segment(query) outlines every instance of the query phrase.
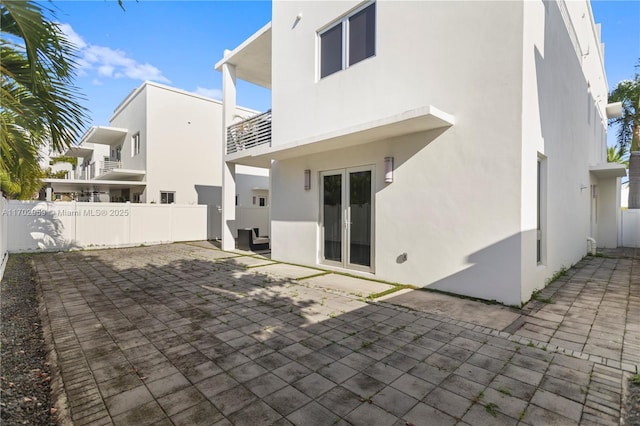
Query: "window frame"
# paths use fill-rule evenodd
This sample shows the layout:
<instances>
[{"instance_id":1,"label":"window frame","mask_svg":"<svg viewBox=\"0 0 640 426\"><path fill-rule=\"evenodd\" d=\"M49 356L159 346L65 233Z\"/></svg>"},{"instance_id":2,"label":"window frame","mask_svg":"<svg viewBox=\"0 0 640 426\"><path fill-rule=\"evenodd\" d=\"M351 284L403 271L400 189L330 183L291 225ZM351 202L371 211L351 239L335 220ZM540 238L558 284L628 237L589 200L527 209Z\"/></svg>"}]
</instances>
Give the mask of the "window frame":
<instances>
[{"instance_id":1,"label":"window frame","mask_svg":"<svg viewBox=\"0 0 640 426\"><path fill-rule=\"evenodd\" d=\"M176 192L174 191L160 191L160 204L175 204L175 202L176 196L175 198ZM167 194L167 202L163 202L163 194ZM169 193L172 197L172 201L170 202L169 202L168 198Z\"/></svg>"},{"instance_id":2,"label":"window frame","mask_svg":"<svg viewBox=\"0 0 640 426\"><path fill-rule=\"evenodd\" d=\"M357 64L377 55L377 26L378 22L377 17L377 9L376 0L368 0L358 6L334 21L318 30L316 34L317 48L317 71L318 81L345 70ZM373 48L373 54L362 59L354 64L350 64L350 19L373 5L374 23ZM342 61L341 68L326 75L322 75L322 36L326 33L339 26L342 28L341 53L341 59Z\"/></svg>"},{"instance_id":3,"label":"window frame","mask_svg":"<svg viewBox=\"0 0 640 426\"><path fill-rule=\"evenodd\" d=\"M132 157L136 156L140 154L141 145L140 138L140 132L136 132L138 133L133 134L131 138L131 147Z\"/></svg>"}]
</instances>

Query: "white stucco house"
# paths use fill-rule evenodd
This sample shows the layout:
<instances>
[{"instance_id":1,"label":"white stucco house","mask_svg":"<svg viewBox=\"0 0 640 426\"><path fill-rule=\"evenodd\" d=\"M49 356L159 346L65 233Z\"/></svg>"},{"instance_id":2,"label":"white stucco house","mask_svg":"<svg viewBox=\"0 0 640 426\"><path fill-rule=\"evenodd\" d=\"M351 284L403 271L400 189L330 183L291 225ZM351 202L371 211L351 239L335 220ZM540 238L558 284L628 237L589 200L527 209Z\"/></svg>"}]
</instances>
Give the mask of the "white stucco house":
<instances>
[{"instance_id":1,"label":"white stucco house","mask_svg":"<svg viewBox=\"0 0 640 426\"><path fill-rule=\"evenodd\" d=\"M222 168L221 164L222 142L222 105L220 101L153 82L147 81L130 93L115 109L108 126L92 126L82 137L78 144L70 148L64 155L78 158L78 165L66 175L66 179L44 179L54 194L68 193L77 201L150 203L165 204L207 204L218 210L221 205ZM269 170L245 166L239 171L238 206L249 221L248 225L259 227L266 233L268 229L269 183ZM253 110L237 107L235 119L256 114ZM219 161L211 161L211 157L217 157Z\"/></svg>"},{"instance_id":2,"label":"white stucco house","mask_svg":"<svg viewBox=\"0 0 640 426\"><path fill-rule=\"evenodd\" d=\"M603 65L604 47L588 1L436 2L376 1L273 1L272 21L222 57L215 66L222 74L225 138L223 197L223 248L233 247L234 199L238 168L243 165L271 167L271 246L273 259L307 265L315 265L519 306L558 271L581 260L593 239L604 248L618 245L619 209L619 180L625 169L606 163L607 82ZM271 89L272 109L251 122L233 124L238 78ZM243 128L261 129L246 137Z\"/></svg>"}]
</instances>

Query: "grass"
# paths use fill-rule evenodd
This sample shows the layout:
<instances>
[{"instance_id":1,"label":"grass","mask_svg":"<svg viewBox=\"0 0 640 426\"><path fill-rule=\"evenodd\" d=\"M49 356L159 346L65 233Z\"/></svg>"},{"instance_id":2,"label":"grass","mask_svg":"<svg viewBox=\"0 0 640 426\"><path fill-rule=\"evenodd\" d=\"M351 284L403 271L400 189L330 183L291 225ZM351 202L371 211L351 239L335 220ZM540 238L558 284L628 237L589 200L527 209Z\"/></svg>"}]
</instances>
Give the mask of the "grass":
<instances>
[{"instance_id":1,"label":"grass","mask_svg":"<svg viewBox=\"0 0 640 426\"><path fill-rule=\"evenodd\" d=\"M544 303L549 303L547 304L555 303L551 297L547 297L547 298L540 296L541 290L534 290L536 291L532 292L531 299L534 300Z\"/></svg>"},{"instance_id":2,"label":"grass","mask_svg":"<svg viewBox=\"0 0 640 426\"><path fill-rule=\"evenodd\" d=\"M500 386L497 390L502 393L508 396L510 396L512 395L510 390L506 387Z\"/></svg>"},{"instance_id":3,"label":"grass","mask_svg":"<svg viewBox=\"0 0 640 426\"><path fill-rule=\"evenodd\" d=\"M498 416L497 415L496 409L500 407L496 404L491 402L485 405L485 409L488 413L494 417Z\"/></svg>"},{"instance_id":4,"label":"grass","mask_svg":"<svg viewBox=\"0 0 640 426\"><path fill-rule=\"evenodd\" d=\"M408 285L395 285L395 286L382 292L369 294L366 299L372 300L404 289L412 289L414 290L418 288L416 286Z\"/></svg>"},{"instance_id":5,"label":"grass","mask_svg":"<svg viewBox=\"0 0 640 426\"><path fill-rule=\"evenodd\" d=\"M629 380L632 384L639 385L640 385L640 374L635 374L629 378Z\"/></svg>"}]
</instances>

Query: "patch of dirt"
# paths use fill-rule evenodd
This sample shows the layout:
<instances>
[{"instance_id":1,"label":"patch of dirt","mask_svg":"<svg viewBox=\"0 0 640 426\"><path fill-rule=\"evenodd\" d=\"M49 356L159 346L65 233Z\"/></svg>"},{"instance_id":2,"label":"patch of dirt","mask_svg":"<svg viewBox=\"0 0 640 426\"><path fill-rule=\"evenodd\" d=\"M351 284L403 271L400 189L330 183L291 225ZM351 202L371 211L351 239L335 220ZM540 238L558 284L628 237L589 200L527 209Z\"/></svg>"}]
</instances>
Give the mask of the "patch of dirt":
<instances>
[{"instance_id":1,"label":"patch of dirt","mask_svg":"<svg viewBox=\"0 0 640 426\"><path fill-rule=\"evenodd\" d=\"M8 425L55 425L57 420L51 401L51 372L47 359L46 347L38 309L37 285L28 255L10 255L4 276L0 285L0 423Z\"/></svg>"},{"instance_id":2,"label":"patch of dirt","mask_svg":"<svg viewBox=\"0 0 640 426\"><path fill-rule=\"evenodd\" d=\"M640 383L635 383L629 379L626 400L625 419L623 424L626 426L640 426ZM640 374L635 376L640 378Z\"/></svg>"}]
</instances>

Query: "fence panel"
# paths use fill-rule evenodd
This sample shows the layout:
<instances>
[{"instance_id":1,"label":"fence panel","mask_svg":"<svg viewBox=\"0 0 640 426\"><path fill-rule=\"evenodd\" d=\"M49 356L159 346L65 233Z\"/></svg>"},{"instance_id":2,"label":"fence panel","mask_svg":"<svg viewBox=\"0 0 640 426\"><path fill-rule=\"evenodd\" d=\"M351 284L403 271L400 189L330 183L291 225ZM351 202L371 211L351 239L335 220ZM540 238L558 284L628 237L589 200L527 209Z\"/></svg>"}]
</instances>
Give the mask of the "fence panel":
<instances>
[{"instance_id":1,"label":"fence panel","mask_svg":"<svg viewBox=\"0 0 640 426\"><path fill-rule=\"evenodd\" d=\"M2 215L3 225L8 228L8 232L2 232L2 238L6 238L5 248L11 252L47 250L67 250L75 248L128 246L132 245L181 241L204 240L216 231L209 229L212 221L210 216L211 206L203 205L164 205L148 204L18 201L7 201Z\"/></svg>"},{"instance_id":2,"label":"fence panel","mask_svg":"<svg viewBox=\"0 0 640 426\"><path fill-rule=\"evenodd\" d=\"M625 247L640 247L640 210L633 209L635 210L622 210L622 245Z\"/></svg>"}]
</instances>

